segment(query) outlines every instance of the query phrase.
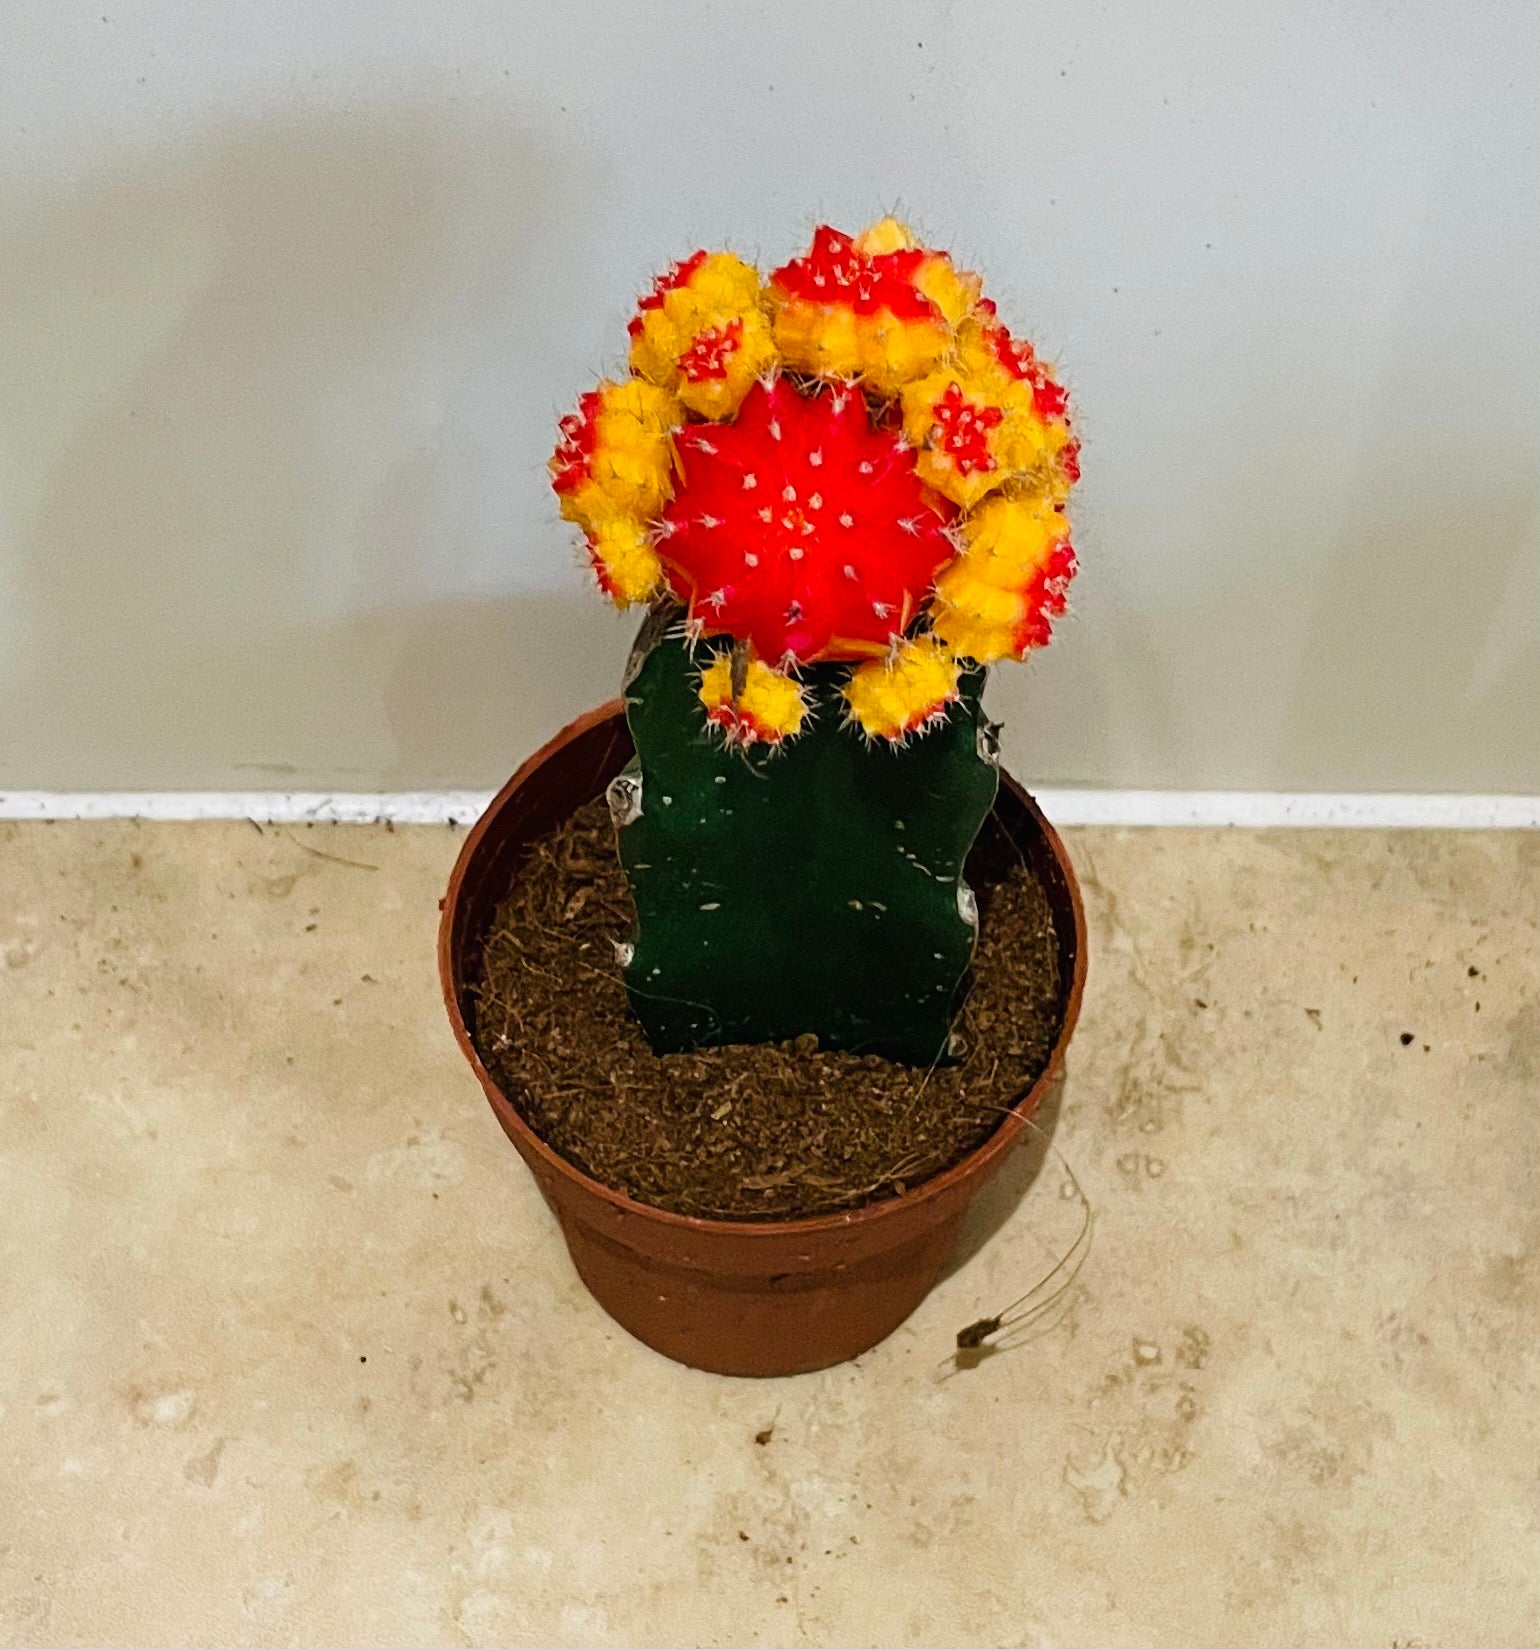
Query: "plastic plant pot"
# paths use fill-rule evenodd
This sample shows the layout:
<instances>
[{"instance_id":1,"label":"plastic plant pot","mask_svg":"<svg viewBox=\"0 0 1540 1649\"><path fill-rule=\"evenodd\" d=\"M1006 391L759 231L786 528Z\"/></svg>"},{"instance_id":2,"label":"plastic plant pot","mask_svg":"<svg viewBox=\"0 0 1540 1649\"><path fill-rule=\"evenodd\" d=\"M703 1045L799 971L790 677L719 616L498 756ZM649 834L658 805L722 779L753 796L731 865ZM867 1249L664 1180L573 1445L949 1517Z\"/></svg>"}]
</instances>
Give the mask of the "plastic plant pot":
<instances>
[{"instance_id":1,"label":"plastic plant pot","mask_svg":"<svg viewBox=\"0 0 1540 1649\"><path fill-rule=\"evenodd\" d=\"M480 1060L469 1032L470 996L483 937L516 869L534 842L602 792L633 752L621 705L617 700L576 720L525 763L494 800L464 841L443 904L438 946L441 982L453 1031L506 1135L524 1159L558 1221L578 1273L601 1306L634 1336L670 1358L701 1369L738 1376L782 1376L819 1369L856 1357L892 1333L923 1300L947 1266L967 1210L1020 1141L1028 1119L1062 1078L1064 1053L1076 1023L1087 967L1085 922L1076 878L1061 841L1023 788L1003 772L994 814L1045 890L1057 934L1062 1017L1054 1046L1043 1072L1026 1091L1001 1093L1002 1121L987 1140L947 1170L892 1198L847 1212L781 1221L710 1220L663 1212L602 1185L559 1156L537 1136Z\"/></svg>"}]
</instances>

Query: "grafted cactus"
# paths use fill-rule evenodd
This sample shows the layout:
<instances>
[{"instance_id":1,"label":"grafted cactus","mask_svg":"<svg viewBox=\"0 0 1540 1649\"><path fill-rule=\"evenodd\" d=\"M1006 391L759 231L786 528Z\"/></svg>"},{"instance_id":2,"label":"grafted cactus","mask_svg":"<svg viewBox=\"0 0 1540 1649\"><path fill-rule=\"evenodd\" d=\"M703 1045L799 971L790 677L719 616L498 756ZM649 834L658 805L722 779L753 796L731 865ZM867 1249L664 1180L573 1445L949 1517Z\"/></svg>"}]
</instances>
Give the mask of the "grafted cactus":
<instances>
[{"instance_id":1,"label":"grafted cactus","mask_svg":"<svg viewBox=\"0 0 1540 1649\"><path fill-rule=\"evenodd\" d=\"M627 679L627 708L638 757L612 790L622 860L636 896L638 931L621 944L634 1008L657 1050L815 1034L823 1043L923 1063L943 1056L977 927L961 868L995 791L992 739L978 704L986 664L1045 645L1076 566L1063 505L1079 468L1063 390L1029 345L1011 336L971 275L887 218L856 238L820 227L810 250L765 281L733 254L698 252L658 279L631 325L631 378L599 385L566 421L551 470L564 513L582 525L599 585L619 604L652 603Z\"/></svg>"}]
</instances>

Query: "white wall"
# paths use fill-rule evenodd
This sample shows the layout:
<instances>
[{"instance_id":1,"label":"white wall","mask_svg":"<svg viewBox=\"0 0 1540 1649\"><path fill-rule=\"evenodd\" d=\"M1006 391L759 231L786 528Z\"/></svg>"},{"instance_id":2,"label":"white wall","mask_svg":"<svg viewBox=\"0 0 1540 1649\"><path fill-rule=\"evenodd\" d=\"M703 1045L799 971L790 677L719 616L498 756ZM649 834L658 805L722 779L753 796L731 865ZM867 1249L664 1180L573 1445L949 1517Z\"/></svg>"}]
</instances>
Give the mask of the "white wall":
<instances>
[{"instance_id":1,"label":"white wall","mask_svg":"<svg viewBox=\"0 0 1540 1649\"><path fill-rule=\"evenodd\" d=\"M699 245L726 243L779 262L822 216L851 228L893 204L983 268L1009 319L1064 366L1087 434L1077 618L1039 661L996 682L1012 766L1036 783L1309 789L1540 791L1540 396L1537 391L1536 5L1482 0L1173 0L1166 5L947 0L558 0L6 0L0 37L0 789L489 787L567 716L613 692L629 629L592 595L544 485L553 418L621 351L629 303L655 267Z\"/></svg>"}]
</instances>

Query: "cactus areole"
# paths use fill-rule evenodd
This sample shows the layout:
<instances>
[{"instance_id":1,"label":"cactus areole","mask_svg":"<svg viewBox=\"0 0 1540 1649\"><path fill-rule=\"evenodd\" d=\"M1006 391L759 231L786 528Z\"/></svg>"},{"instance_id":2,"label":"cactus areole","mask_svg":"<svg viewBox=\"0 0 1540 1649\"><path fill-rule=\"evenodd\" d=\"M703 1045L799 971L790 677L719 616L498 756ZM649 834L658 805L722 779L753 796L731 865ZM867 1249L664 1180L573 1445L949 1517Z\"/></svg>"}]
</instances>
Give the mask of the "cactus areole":
<instances>
[{"instance_id":1,"label":"cactus areole","mask_svg":"<svg viewBox=\"0 0 1540 1649\"><path fill-rule=\"evenodd\" d=\"M657 1052L816 1034L821 1044L923 1065L945 1058L978 923L962 865L995 795L994 737L979 704L986 667L1046 645L1076 567L1065 506L1080 465L1063 388L1029 343L1011 336L974 276L890 218L853 237L822 226L808 251L765 277L731 253L697 251L655 281L630 325L630 376L600 383L563 422L550 472L565 516L579 525L598 585L618 605L648 605L625 685L636 758L610 789L621 858L636 898L637 928L619 945L633 1008Z\"/></svg>"}]
</instances>

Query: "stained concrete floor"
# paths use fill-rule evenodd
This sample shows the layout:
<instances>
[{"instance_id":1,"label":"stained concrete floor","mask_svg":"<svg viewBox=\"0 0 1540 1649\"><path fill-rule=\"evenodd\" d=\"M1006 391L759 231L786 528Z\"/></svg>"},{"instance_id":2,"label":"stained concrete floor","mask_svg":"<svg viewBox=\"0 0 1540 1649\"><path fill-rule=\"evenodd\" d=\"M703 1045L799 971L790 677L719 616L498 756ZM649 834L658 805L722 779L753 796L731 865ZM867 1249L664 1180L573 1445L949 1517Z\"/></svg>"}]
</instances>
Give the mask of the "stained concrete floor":
<instances>
[{"instance_id":1,"label":"stained concrete floor","mask_svg":"<svg viewBox=\"0 0 1540 1649\"><path fill-rule=\"evenodd\" d=\"M666 1363L610 1323L576 1282L551 1221L450 1042L432 976L435 910L458 832L116 824L0 828L0 1639L24 1644L1509 1644L1540 1638L1540 836L1073 832L1093 929L1092 977L1055 1136L1095 1207L1095 1247L1062 1316L1029 1342L946 1379L954 1330L1023 1291L1074 1232L1076 1206L1056 1158L1031 1182L1025 1153L970 1234L963 1261L901 1332L852 1367L767 1384L710 1377Z\"/></svg>"}]
</instances>

